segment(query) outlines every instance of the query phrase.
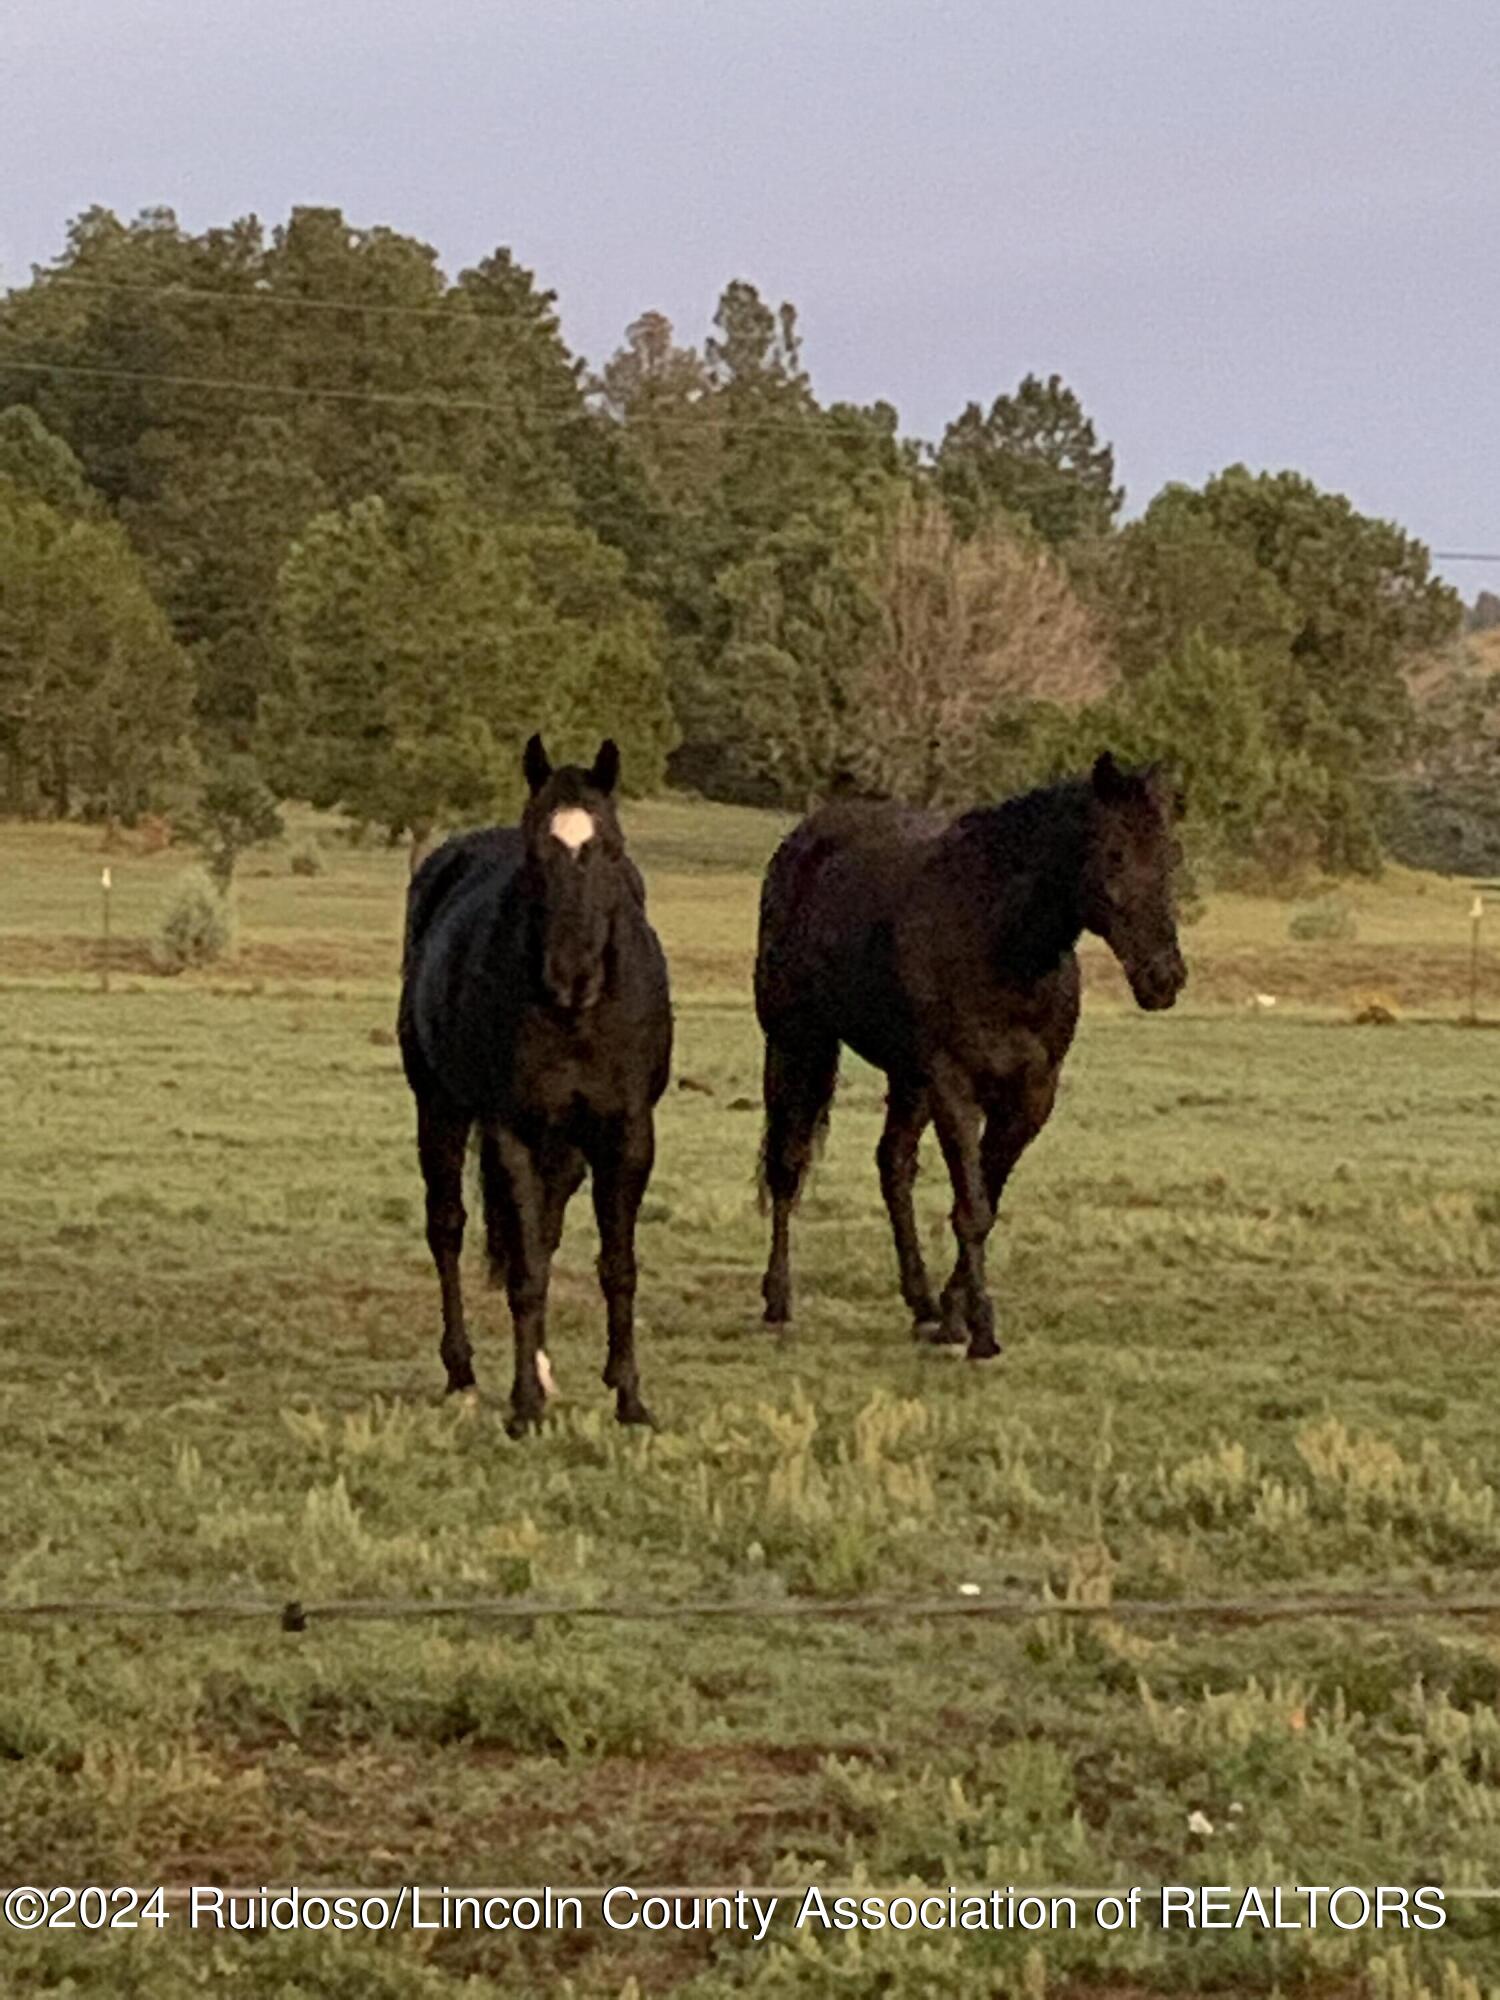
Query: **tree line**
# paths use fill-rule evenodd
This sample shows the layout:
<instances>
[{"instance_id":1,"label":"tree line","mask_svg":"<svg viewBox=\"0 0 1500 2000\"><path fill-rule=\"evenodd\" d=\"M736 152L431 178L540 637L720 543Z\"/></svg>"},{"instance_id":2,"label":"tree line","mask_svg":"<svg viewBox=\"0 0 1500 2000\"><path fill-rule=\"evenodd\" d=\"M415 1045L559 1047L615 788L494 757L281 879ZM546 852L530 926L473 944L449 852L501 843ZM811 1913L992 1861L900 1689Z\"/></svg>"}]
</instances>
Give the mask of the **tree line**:
<instances>
[{"instance_id":1,"label":"tree line","mask_svg":"<svg viewBox=\"0 0 1500 2000\"><path fill-rule=\"evenodd\" d=\"M892 406L819 402L804 362L795 309L731 282L699 346L646 312L596 373L567 348L552 295L503 248L450 281L428 246L388 228L354 229L335 209L303 208L269 231L252 218L191 235L164 209L127 222L96 208L72 223L61 256L0 299L0 806L12 813L261 821L279 798L305 798L401 836L513 810L520 743L537 726L564 748L615 734L637 790L674 783L716 798L794 805L844 783L942 805L994 795L1075 765L1106 739L1127 755L1171 757L1191 793L1195 859L1220 878L1376 868L1392 780L1410 769L1422 731L1412 686L1460 632L1464 610L1417 540L1296 473L1227 468L1199 487L1170 485L1126 525L1113 453L1065 382L1036 376L958 413L933 445L903 437Z\"/></svg>"}]
</instances>

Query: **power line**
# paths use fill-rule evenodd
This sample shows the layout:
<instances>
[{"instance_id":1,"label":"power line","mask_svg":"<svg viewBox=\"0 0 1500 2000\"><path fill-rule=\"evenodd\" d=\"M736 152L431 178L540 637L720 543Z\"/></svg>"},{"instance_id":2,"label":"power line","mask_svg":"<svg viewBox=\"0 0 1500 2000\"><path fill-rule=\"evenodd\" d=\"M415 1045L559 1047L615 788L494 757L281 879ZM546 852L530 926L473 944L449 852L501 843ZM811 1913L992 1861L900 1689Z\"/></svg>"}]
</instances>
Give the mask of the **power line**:
<instances>
[{"instance_id":1,"label":"power line","mask_svg":"<svg viewBox=\"0 0 1500 2000\"><path fill-rule=\"evenodd\" d=\"M321 399L411 407L430 407L515 417L518 406L486 400L420 392L385 391L254 382L221 377L182 375L154 371L50 362L0 360L0 373L53 374L74 378L119 380L211 391L271 395L301 399ZM587 413L579 406L571 414L582 415Z\"/></svg>"},{"instance_id":2,"label":"power line","mask_svg":"<svg viewBox=\"0 0 1500 2000\"><path fill-rule=\"evenodd\" d=\"M7 359L0 355L0 377L9 372L36 376L55 375L70 378L129 381L141 384L239 394L261 394L299 400L323 400L497 415L511 420L524 415L551 416L560 420L605 415L585 400L600 393L580 385L579 402L563 404L540 399L517 403L431 392L393 391L279 383L75 363ZM847 420L838 409L813 408L797 418L734 416L726 427L732 431L782 431L817 427L846 428ZM684 412L654 414L650 420L651 427L703 427L701 417ZM623 433L627 426L618 419L608 418Z\"/></svg>"},{"instance_id":3,"label":"power line","mask_svg":"<svg viewBox=\"0 0 1500 2000\"><path fill-rule=\"evenodd\" d=\"M237 291L173 283L159 288L58 274L43 277L42 286L61 287L154 300L181 298L234 305L264 305L295 310L365 312L386 316L407 316L452 322L456 318L492 319L520 323L528 317L516 311L465 303L457 310L446 301L464 298L461 286L448 292L443 303L424 306L385 303L346 298L313 298L263 290ZM1500 551L1436 550L1430 552L1435 561L1500 563Z\"/></svg>"},{"instance_id":4,"label":"power line","mask_svg":"<svg viewBox=\"0 0 1500 2000\"><path fill-rule=\"evenodd\" d=\"M519 1624L561 1618L627 1622L838 1620L892 1622L962 1619L1015 1624L1060 1617L1071 1622L1186 1622L1235 1625L1327 1618L1378 1623L1443 1617L1500 1618L1500 1592L1432 1595L1344 1592L1236 1598L1124 1599L1107 1602L1054 1601L1036 1598L848 1599L714 1600L662 1601L623 1599L600 1602L534 1601L516 1597L342 1599L310 1604L252 1599L159 1600L59 1599L27 1604L0 1604L0 1625L57 1620L228 1622L274 1619L287 1631L301 1632L313 1623L398 1621L434 1618L471 1618L490 1623Z\"/></svg>"},{"instance_id":5,"label":"power line","mask_svg":"<svg viewBox=\"0 0 1500 2000\"><path fill-rule=\"evenodd\" d=\"M535 325L541 316L509 308L486 306L469 300L462 287L448 289L441 302L425 305L383 302L342 297L313 297L254 288L240 291L171 283L156 287L62 275L44 275L33 290L63 288L156 301L190 300L236 306L261 306L323 312L364 312L382 316L436 319L450 325L465 318ZM18 288L11 297L24 296L28 288ZM552 309L540 298L545 312Z\"/></svg>"},{"instance_id":6,"label":"power line","mask_svg":"<svg viewBox=\"0 0 1500 2000\"><path fill-rule=\"evenodd\" d=\"M520 415L566 418L605 415L587 400L601 393L580 384L578 403L561 404L538 399L518 404L438 392L388 391L330 386L288 384L64 362L7 359L0 355L0 374L54 375L74 379L113 380L218 393L274 396L296 400L317 400L490 415L513 419ZM826 425L832 428L847 429L846 410L858 415L869 414L862 405L843 408L816 407L795 417L733 416L726 427L732 431L788 431ZM1476 563L1500 565L1500 551L1450 550L1435 549L1427 552L1434 563ZM683 411L653 413L648 420L650 428L701 428L702 416ZM609 418L623 432L630 428L628 421ZM1080 539L1107 542L1110 536L1093 536ZM138 287L120 287L124 290L145 291Z\"/></svg>"}]
</instances>

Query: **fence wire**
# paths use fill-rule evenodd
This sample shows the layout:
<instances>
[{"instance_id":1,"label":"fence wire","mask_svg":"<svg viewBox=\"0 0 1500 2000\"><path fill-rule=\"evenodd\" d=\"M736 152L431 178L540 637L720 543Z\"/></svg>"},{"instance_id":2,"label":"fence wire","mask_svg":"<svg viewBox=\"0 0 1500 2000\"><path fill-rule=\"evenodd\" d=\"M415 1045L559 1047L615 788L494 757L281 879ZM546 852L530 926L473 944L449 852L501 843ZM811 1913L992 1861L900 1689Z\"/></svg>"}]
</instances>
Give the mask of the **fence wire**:
<instances>
[{"instance_id":1,"label":"fence wire","mask_svg":"<svg viewBox=\"0 0 1500 2000\"><path fill-rule=\"evenodd\" d=\"M1069 1621L1193 1623L1243 1625L1325 1619L1378 1623L1440 1618L1500 1618L1500 1594L1489 1592L1443 1595L1344 1592L1229 1598L1079 1600L971 1595L907 1600L881 1598L659 1601L625 1599L585 1602L485 1596L454 1598L357 1598L312 1602L255 1599L151 1600L83 1598L0 1604L0 1624L15 1626L52 1621L167 1621L225 1623L273 1620L288 1632L303 1632L315 1624L461 1618L516 1627L553 1619L633 1622L756 1621L760 1620L914 1622L952 1619L1017 1624L1055 1618Z\"/></svg>"}]
</instances>

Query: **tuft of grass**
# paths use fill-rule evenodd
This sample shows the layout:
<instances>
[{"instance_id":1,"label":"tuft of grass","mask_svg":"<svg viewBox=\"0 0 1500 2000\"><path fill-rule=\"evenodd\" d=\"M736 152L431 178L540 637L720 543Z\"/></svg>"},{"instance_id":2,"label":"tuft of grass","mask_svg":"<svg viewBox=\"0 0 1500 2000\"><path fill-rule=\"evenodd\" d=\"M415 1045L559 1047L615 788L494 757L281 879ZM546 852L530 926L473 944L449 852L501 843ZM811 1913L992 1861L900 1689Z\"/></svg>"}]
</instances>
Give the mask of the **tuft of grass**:
<instances>
[{"instance_id":1,"label":"tuft of grass","mask_svg":"<svg viewBox=\"0 0 1500 2000\"><path fill-rule=\"evenodd\" d=\"M1295 908L1288 919L1287 932L1291 939L1298 942L1350 942L1358 936L1358 924L1354 908L1347 898L1334 892L1328 892Z\"/></svg>"}]
</instances>

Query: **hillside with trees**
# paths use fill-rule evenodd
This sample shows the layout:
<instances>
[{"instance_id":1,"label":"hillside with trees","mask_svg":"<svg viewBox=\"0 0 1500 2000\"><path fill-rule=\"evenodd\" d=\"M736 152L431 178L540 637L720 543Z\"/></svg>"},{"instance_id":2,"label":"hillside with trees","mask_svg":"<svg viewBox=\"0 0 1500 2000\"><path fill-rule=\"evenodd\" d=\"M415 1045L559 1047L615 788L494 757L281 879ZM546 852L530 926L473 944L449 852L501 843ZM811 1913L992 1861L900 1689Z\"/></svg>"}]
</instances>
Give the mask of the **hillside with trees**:
<instances>
[{"instance_id":1,"label":"hillside with trees","mask_svg":"<svg viewBox=\"0 0 1500 2000\"><path fill-rule=\"evenodd\" d=\"M125 819L153 810L185 826L239 798L252 818L299 797L421 843L439 826L514 810L517 746L538 725L566 752L614 732L636 790L672 783L720 799L799 806L840 780L943 805L994 795L1074 766L1106 739L1127 755L1171 758L1192 798L1192 851L1201 875L1273 885L1379 868L1383 854L1462 867L1488 851L1500 740L1487 604L1466 615L1418 540L1298 474L1227 467L1197 488L1171 484L1127 523L1114 451L1062 378L1030 375L959 411L935 444L903 436L895 409L818 401L794 308L733 280L699 344L645 310L594 369L566 346L555 297L503 247L450 278L430 247L388 228L354 228L336 209L301 208L273 229L250 217L193 235L163 209L126 222L99 208L74 221L58 259L0 299L0 743L6 812Z\"/></svg>"}]
</instances>

